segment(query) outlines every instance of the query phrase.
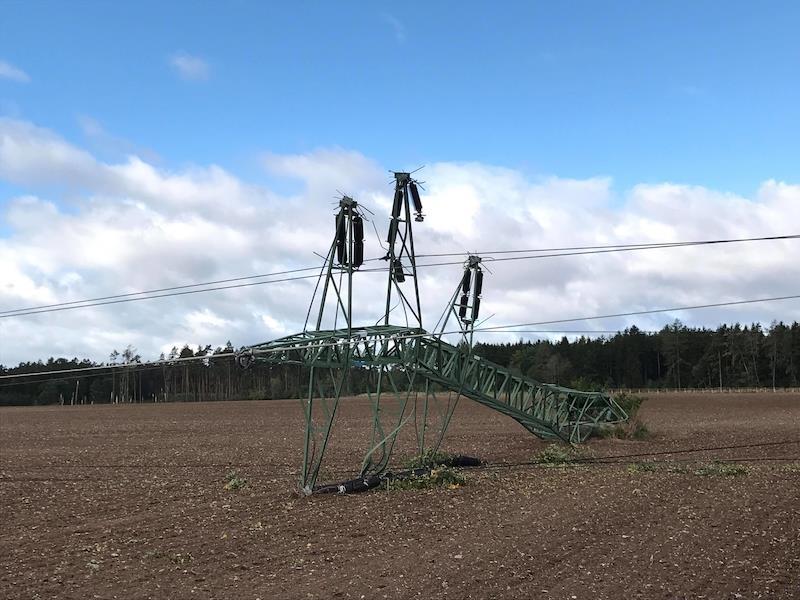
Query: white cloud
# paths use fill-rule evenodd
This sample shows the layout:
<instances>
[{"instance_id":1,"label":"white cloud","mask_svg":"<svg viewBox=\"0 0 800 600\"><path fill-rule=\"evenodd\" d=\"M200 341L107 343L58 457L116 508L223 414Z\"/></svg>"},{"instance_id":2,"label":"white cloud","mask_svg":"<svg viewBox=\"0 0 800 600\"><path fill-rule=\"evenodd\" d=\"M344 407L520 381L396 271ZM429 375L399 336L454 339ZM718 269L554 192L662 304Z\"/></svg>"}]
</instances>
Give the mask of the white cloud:
<instances>
[{"instance_id":1,"label":"white cloud","mask_svg":"<svg viewBox=\"0 0 800 600\"><path fill-rule=\"evenodd\" d=\"M0 60L0 78L3 78L18 82L25 83L30 82L30 77L25 71L5 61Z\"/></svg>"},{"instance_id":2,"label":"white cloud","mask_svg":"<svg viewBox=\"0 0 800 600\"><path fill-rule=\"evenodd\" d=\"M331 149L319 149L305 154L281 155L266 153L262 157L265 168L274 175L304 182L306 194L325 194L331 199L335 196L337 189L346 194L353 195L381 189L391 176L389 172L374 161L357 152L336 148Z\"/></svg>"},{"instance_id":3,"label":"white cloud","mask_svg":"<svg viewBox=\"0 0 800 600\"><path fill-rule=\"evenodd\" d=\"M76 120L84 136L89 143L91 148L101 156L118 159L133 155L137 155L152 163L160 163L160 158L154 151L140 147L128 140L108 132L100 121L87 115L79 115Z\"/></svg>"},{"instance_id":4,"label":"white cloud","mask_svg":"<svg viewBox=\"0 0 800 600\"><path fill-rule=\"evenodd\" d=\"M208 63L200 57L194 56L184 52L178 52L170 56L168 62L182 79L189 81L204 81L208 79L210 75L210 67Z\"/></svg>"},{"instance_id":5,"label":"white cloud","mask_svg":"<svg viewBox=\"0 0 800 600\"><path fill-rule=\"evenodd\" d=\"M299 180L301 191L289 196L249 183L213 164L168 171L136 155L108 163L49 131L24 122L0 118L0 177L26 192L8 199L1 217L7 237L0 237L0 310L318 265L330 242L337 187L374 211L379 239L385 238L391 187L386 169L353 150L325 149L298 155L264 155L264 163L273 176ZM547 177L533 180L514 170L473 163L438 163L425 168L424 223L414 225L418 253L553 247L784 234L800 232L800 185L767 180L751 198L705 188L668 183L640 185L619 193L607 177L581 180ZM495 325L795 293L800 276L797 242L789 241L517 261L488 261L482 312ZM56 355L104 357L132 343L146 357L156 358L162 349L185 344L254 343L301 330L313 287L311 279L11 319L0 319L0 364ZM800 319L800 302L768 304L577 324L576 328L654 327L679 316L688 323L711 325L736 320ZM420 270L426 325L430 327L460 278L459 264ZM385 273L359 274L354 302L357 323L374 323L383 308ZM383 254L371 224L366 225L366 254L369 259Z\"/></svg>"}]
</instances>

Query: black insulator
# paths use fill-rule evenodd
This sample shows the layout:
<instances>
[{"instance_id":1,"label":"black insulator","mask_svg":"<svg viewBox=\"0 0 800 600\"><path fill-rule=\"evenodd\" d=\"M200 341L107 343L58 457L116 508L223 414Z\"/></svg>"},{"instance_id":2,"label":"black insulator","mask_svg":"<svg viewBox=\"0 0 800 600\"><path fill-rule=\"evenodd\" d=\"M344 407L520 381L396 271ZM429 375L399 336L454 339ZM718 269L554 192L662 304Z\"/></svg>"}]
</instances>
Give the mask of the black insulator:
<instances>
[{"instance_id":1,"label":"black insulator","mask_svg":"<svg viewBox=\"0 0 800 600\"><path fill-rule=\"evenodd\" d=\"M475 284L475 296L478 297L480 296L482 291L483 273L481 270L476 271Z\"/></svg>"},{"instance_id":2,"label":"black insulator","mask_svg":"<svg viewBox=\"0 0 800 600\"><path fill-rule=\"evenodd\" d=\"M411 181L409 185L416 213L421 213L423 208L417 186L416 186L415 182Z\"/></svg>"},{"instance_id":3,"label":"black insulator","mask_svg":"<svg viewBox=\"0 0 800 600\"><path fill-rule=\"evenodd\" d=\"M363 241L364 237L364 232L363 219L357 215L352 218L353 228L353 234L354 240L359 241Z\"/></svg>"},{"instance_id":4,"label":"black insulator","mask_svg":"<svg viewBox=\"0 0 800 600\"><path fill-rule=\"evenodd\" d=\"M346 236L346 216L341 212L335 216L336 230L336 238L337 242L341 240L344 241Z\"/></svg>"},{"instance_id":5,"label":"black insulator","mask_svg":"<svg viewBox=\"0 0 800 600\"><path fill-rule=\"evenodd\" d=\"M363 263L363 253L364 245L363 240L354 240L352 262L352 267L356 268L360 267Z\"/></svg>"},{"instance_id":6,"label":"black insulator","mask_svg":"<svg viewBox=\"0 0 800 600\"><path fill-rule=\"evenodd\" d=\"M343 264L347 261L346 242L346 228L345 215L341 211L336 217L336 234L335 238L336 242L336 247L337 261L339 264Z\"/></svg>"},{"instance_id":7,"label":"black insulator","mask_svg":"<svg viewBox=\"0 0 800 600\"><path fill-rule=\"evenodd\" d=\"M395 218L390 221L389 233L387 237L387 241L390 247L393 246L397 235L398 227L398 222Z\"/></svg>"},{"instance_id":8,"label":"black insulator","mask_svg":"<svg viewBox=\"0 0 800 600\"><path fill-rule=\"evenodd\" d=\"M394 259L393 266L393 277L396 283L401 283L405 281L405 277L402 264L400 259Z\"/></svg>"},{"instance_id":9,"label":"black insulator","mask_svg":"<svg viewBox=\"0 0 800 600\"><path fill-rule=\"evenodd\" d=\"M353 232L353 247L352 266L356 268L360 267L363 263L363 252L364 248L363 233L363 219L359 216L354 216L352 220Z\"/></svg>"},{"instance_id":10,"label":"black insulator","mask_svg":"<svg viewBox=\"0 0 800 600\"><path fill-rule=\"evenodd\" d=\"M465 319L466 315L467 308L468 298L466 294L462 294L461 299L459 306L459 317L462 321Z\"/></svg>"},{"instance_id":11,"label":"black insulator","mask_svg":"<svg viewBox=\"0 0 800 600\"><path fill-rule=\"evenodd\" d=\"M477 322L479 313L480 305L480 298L476 297L474 300L472 308L472 322L475 323Z\"/></svg>"},{"instance_id":12,"label":"black insulator","mask_svg":"<svg viewBox=\"0 0 800 600\"><path fill-rule=\"evenodd\" d=\"M465 295L469 293L470 289L471 271L468 269L464 271L462 279L461 289L463 294Z\"/></svg>"},{"instance_id":13,"label":"black insulator","mask_svg":"<svg viewBox=\"0 0 800 600\"><path fill-rule=\"evenodd\" d=\"M395 193L392 214L393 219L399 218L401 211L403 203L403 187L397 187Z\"/></svg>"}]
</instances>

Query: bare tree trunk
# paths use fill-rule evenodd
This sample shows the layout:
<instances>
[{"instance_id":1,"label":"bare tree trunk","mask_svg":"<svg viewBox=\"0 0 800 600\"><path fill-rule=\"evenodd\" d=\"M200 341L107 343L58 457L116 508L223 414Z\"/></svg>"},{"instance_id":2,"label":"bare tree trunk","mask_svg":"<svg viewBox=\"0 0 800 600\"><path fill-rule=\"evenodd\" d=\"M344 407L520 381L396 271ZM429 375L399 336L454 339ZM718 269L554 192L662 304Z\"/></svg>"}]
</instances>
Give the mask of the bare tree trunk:
<instances>
[{"instance_id":1,"label":"bare tree trunk","mask_svg":"<svg viewBox=\"0 0 800 600\"><path fill-rule=\"evenodd\" d=\"M776 390L776 373L777 351L777 341L774 339L773 341L774 343L772 359L772 382L773 392L777 391Z\"/></svg>"}]
</instances>

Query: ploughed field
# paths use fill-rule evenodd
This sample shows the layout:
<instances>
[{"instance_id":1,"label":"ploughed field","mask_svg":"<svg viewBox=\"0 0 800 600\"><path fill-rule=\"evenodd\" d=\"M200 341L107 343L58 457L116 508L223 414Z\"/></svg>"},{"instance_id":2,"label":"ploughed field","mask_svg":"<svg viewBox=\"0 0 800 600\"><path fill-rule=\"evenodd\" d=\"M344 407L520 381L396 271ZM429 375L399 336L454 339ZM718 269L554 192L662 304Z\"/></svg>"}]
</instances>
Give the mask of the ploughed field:
<instances>
[{"instance_id":1,"label":"ploughed field","mask_svg":"<svg viewBox=\"0 0 800 600\"><path fill-rule=\"evenodd\" d=\"M0 598L263 598L560 598L564 599L675 598L800 598L800 394L651 395L638 414L651 431L647 440L596 439L587 444L586 457L617 457L567 466L526 465L546 446L511 420L466 400L458 408L443 449L483 458L490 466L465 471L468 484L456 489L374 491L360 495L300 497L296 491L303 427L299 401L16 408L0 409ZM352 475L367 443L369 407L364 398L344 400L322 483ZM234 469L248 484L239 490L225 490L225 475ZM717 458L747 467L737 476L709 462ZM410 453L410 439L403 440L399 455Z\"/></svg>"}]
</instances>

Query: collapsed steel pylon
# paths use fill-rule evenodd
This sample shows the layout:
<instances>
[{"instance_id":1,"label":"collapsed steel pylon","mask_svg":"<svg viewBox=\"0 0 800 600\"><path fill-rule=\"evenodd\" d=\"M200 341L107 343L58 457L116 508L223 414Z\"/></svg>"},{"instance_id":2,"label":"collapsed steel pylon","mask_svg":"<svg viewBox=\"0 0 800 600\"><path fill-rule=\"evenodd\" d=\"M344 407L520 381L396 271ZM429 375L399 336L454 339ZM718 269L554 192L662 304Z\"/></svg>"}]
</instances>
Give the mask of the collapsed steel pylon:
<instances>
[{"instance_id":1,"label":"collapsed steel pylon","mask_svg":"<svg viewBox=\"0 0 800 600\"><path fill-rule=\"evenodd\" d=\"M353 198L342 197L336 216L335 234L307 313L305 328L301 333L249 347L238 354L243 367L255 360L276 364L299 364L308 372L308 392L304 401L305 429L304 454L300 486L307 495L315 491L339 404L345 391L366 391L372 408L372 434L358 474L362 476L380 474L388 467L399 432L410 423L414 423L418 454L439 449L459 399L463 396L509 416L539 438L581 443L600 426L627 420L627 415L606 393L582 392L550 384L543 384L473 354L473 333L479 316L484 274L479 256L469 256L460 281L432 334L423 329L412 227L412 201L415 222L424 220L417 182L406 172L395 173L395 188L387 243L388 281L383 325L353 326L353 276L364 263L363 222L365 216ZM455 346L443 340L451 317L458 325L459 342ZM398 306L405 317L405 326L389 324ZM315 303L319 303L313 329L308 326ZM413 283L413 294L402 291L409 278ZM326 315L331 326L324 329ZM438 396L446 394L446 402Z\"/></svg>"}]
</instances>

